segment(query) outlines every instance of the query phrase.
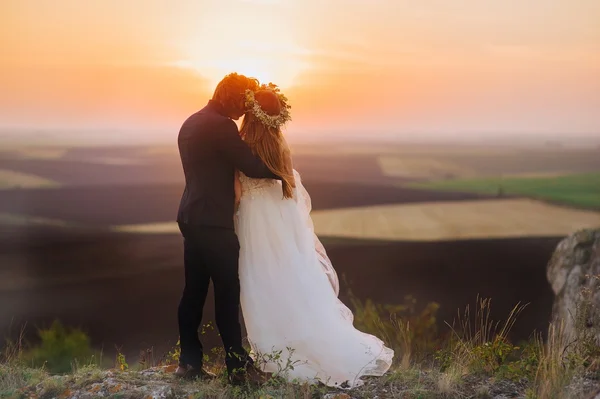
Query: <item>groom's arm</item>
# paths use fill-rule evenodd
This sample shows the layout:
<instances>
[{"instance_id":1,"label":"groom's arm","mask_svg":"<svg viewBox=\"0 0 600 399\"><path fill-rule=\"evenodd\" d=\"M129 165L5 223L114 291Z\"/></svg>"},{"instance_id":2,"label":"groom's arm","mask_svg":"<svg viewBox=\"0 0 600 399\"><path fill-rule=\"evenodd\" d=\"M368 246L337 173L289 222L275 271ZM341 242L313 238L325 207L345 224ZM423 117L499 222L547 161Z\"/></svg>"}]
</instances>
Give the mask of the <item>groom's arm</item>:
<instances>
[{"instance_id":1,"label":"groom's arm","mask_svg":"<svg viewBox=\"0 0 600 399\"><path fill-rule=\"evenodd\" d=\"M254 178L268 178L281 180L281 178L270 171L270 170L262 161L259 157L255 156L247 144L240 138L237 127L233 121L228 121L220 130L217 134L218 136L216 140L218 149L228 161L232 163L234 167L241 171L247 176Z\"/></svg>"},{"instance_id":2,"label":"groom's arm","mask_svg":"<svg viewBox=\"0 0 600 399\"><path fill-rule=\"evenodd\" d=\"M235 207L236 211L241 199L242 194L242 190L241 183L239 179L239 172L236 168L234 175L234 183L235 203Z\"/></svg>"}]
</instances>

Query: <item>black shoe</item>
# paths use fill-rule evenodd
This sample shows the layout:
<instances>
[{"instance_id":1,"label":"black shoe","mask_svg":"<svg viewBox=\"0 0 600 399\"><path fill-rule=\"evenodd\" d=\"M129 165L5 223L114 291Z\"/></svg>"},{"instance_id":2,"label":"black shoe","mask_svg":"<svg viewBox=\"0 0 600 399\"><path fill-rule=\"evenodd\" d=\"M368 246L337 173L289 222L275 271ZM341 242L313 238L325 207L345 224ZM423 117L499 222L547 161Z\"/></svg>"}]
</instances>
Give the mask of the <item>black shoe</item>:
<instances>
[{"instance_id":1,"label":"black shoe","mask_svg":"<svg viewBox=\"0 0 600 399\"><path fill-rule=\"evenodd\" d=\"M211 380L216 378L216 375L212 374L201 367L199 368L195 368L191 366L187 365L180 365L175 372L174 375L179 378L187 380L201 380L206 381Z\"/></svg>"}]
</instances>

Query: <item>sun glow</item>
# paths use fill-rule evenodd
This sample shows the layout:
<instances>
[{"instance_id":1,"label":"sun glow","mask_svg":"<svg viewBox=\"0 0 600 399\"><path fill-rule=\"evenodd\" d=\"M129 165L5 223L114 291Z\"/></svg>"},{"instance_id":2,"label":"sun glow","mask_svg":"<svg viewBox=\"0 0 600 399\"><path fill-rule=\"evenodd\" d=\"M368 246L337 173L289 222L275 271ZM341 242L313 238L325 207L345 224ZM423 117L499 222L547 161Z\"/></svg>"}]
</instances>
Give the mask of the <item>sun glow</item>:
<instances>
[{"instance_id":1,"label":"sun glow","mask_svg":"<svg viewBox=\"0 0 600 399\"><path fill-rule=\"evenodd\" d=\"M299 49L256 42L246 41L240 41L227 46L216 48L203 48L203 57L192 57L176 62L177 66L195 70L201 76L207 78L213 87L228 73L235 72L259 79L261 83L274 83L283 88L288 88L294 85L297 77L306 67L300 58L303 52Z\"/></svg>"},{"instance_id":2,"label":"sun glow","mask_svg":"<svg viewBox=\"0 0 600 399\"><path fill-rule=\"evenodd\" d=\"M207 10L202 24L197 27L194 34L186 36L185 42L179 43L181 59L176 64L195 70L200 76L208 79L213 86L228 73L235 72L257 78L263 83L273 82L283 88L288 88L296 84L298 76L308 67L310 52L297 44L293 28L283 20L260 11L256 4L243 3L241 8L233 9L226 13L221 10Z\"/></svg>"}]
</instances>

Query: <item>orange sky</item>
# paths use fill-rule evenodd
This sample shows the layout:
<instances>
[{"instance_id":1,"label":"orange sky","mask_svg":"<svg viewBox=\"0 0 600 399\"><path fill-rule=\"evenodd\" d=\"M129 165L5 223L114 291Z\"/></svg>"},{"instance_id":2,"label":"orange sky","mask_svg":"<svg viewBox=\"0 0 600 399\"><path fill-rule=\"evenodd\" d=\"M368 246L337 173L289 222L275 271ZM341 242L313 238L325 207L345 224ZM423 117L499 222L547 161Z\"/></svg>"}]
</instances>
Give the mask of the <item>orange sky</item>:
<instances>
[{"instance_id":1,"label":"orange sky","mask_svg":"<svg viewBox=\"0 0 600 399\"><path fill-rule=\"evenodd\" d=\"M292 101L294 119L289 128L290 134L312 131L397 132L399 136L412 133L545 132L599 133L600 129L600 4L599 0L422 0L418 1L387 0L1 0L0 13L0 127L140 128L164 131L167 139L176 133L183 118L205 104L217 80L232 70L280 83Z\"/></svg>"}]
</instances>

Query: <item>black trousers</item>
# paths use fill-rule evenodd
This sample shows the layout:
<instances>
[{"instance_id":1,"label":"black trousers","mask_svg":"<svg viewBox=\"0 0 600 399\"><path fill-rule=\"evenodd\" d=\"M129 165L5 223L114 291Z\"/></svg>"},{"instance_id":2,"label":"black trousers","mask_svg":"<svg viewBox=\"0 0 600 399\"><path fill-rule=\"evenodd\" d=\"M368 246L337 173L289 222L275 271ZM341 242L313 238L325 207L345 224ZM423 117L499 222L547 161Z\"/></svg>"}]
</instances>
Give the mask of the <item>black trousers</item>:
<instances>
[{"instance_id":1,"label":"black trousers","mask_svg":"<svg viewBox=\"0 0 600 399\"><path fill-rule=\"evenodd\" d=\"M181 351L180 364L201 368L203 359L203 348L198 335L198 331L202 321L203 308L207 297L210 280L213 282L215 299L215 315L217 327L222 339L226 354L226 364L229 372L245 367L252 361L242 345L241 327L239 319L240 297L240 285L238 273L239 241L233 229L186 225L180 223L179 227L184 238L185 287L178 310L178 317Z\"/></svg>"}]
</instances>

